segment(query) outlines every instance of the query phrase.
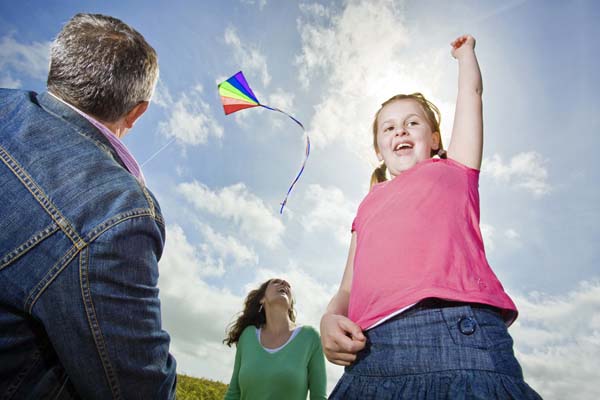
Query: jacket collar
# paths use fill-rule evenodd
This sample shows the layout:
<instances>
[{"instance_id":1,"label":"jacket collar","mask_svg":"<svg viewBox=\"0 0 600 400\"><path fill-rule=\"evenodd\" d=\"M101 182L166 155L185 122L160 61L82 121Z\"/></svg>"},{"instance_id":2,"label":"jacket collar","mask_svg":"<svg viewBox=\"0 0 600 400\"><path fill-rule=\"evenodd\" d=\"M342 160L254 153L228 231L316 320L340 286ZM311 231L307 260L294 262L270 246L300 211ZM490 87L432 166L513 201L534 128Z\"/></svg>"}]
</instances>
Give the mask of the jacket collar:
<instances>
[{"instance_id":1,"label":"jacket collar","mask_svg":"<svg viewBox=\"0 0 600 400\"><path fill-rule=\"evenodd\" d=\"M92 124L85 118L79 114L74 110L54 97L47 91L37 95L37 100L41 107L52 114L68 123L77 130L77 132L87 137L92 140L103 150L108 153L122 166L127 169L123 162L107 138Z\"/></svg>"}]
</instances>

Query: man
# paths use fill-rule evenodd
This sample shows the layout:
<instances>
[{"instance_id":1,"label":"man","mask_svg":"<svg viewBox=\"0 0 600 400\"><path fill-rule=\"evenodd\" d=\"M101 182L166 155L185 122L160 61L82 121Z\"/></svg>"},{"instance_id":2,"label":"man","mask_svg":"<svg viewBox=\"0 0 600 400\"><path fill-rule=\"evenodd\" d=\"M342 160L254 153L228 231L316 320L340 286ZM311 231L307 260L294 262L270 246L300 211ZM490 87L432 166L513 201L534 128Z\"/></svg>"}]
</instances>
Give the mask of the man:
<instances>
[{"instance_id":1,"label":"man","mask_svg":"<svg viewBox=\"0 0 600 400\"><path fill-rule=\"evenodd\" d=\"M78 14L67 23L52 44L46 94L0 88L0 398L5 399L127 399L174 398L176 381L175 360L168 352L169 336L162 328L157 286L158 264L165 238L164 222L156 200L146 187L139 166L120 140L147 108L158 77L157 54L139 33L118 19L102 15Z\"/></svg>"}]
</instances>

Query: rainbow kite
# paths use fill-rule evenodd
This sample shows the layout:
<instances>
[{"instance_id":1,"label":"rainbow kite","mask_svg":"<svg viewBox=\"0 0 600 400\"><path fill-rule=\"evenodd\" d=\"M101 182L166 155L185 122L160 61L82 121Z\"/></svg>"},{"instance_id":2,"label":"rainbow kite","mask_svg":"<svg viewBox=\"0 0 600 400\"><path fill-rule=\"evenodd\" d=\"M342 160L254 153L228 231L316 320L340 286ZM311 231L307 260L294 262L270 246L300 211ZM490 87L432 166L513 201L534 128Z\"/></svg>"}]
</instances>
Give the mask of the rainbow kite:
<instances>
[{"instance_id":1,"label":"rainbow kite","mask_svg":"<svg viewBox=\"0 0 600 400\"><path fill-rule=\"evenodd\" d=\"M306 138L306 146L304 159L299 172L291 184L284 199L281 204L280 215L287 202L288 197L296 183L299 179L304 170L306 162L310 153L310 139L304 128L303 124L291 115L277 108L270 107L260 103L248 84L242 72L242 70L218 85L219 92L224 109L226 115L245 109L259 106L270 110L279 112L286 115L302 128Z\"/></svg>"}]
</instances>

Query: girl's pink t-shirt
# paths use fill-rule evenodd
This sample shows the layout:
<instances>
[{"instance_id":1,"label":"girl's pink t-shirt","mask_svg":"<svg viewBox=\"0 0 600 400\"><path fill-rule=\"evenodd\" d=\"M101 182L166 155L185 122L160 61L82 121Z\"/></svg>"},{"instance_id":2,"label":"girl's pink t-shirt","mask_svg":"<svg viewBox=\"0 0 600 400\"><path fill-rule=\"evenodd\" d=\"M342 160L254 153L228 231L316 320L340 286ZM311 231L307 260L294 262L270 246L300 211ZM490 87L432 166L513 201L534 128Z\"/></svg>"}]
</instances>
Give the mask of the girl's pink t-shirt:
<instances>
[{"instance_id":1,"label":"girl's pink t-shirt","mask_svg":"<svg viewBox=\"0 0 600 400\"><path fill-rule=\"evenodd\" d=\"M480 215L478 186L479 172L450 159L433 158L421 162L391 180L375 185L359 206L352 228L357 234L357 240L348 316L363 329L367 329L395 312L427 298L434 298L491 305L500 309L507 324L511 324L517 317L517 309L488 264L479 225Z\"/></svg>"}]
</instances>

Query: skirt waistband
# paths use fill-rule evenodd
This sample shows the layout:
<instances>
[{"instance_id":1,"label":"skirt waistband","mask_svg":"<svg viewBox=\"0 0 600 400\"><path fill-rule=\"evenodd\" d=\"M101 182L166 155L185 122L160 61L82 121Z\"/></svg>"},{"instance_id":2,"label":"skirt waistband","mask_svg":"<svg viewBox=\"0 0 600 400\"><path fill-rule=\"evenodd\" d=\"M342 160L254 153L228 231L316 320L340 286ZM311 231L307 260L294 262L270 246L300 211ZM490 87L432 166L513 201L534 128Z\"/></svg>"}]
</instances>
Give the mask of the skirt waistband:
<instances>
[{"instance_id":1,"label":"skirt waistband","mask_svg":"<svg viewBox=\"0 0 600 400\"><path fill-rule=\"evenodd\" d=\"M495 312L502 316L502 310L497 307L491 305L479 303L466 302L447 300L436 298L428 298L423 300L422 300L415 305L409 310L418 309L434 309L452 307L456 307L469 306L474 309L486 309L490 311Z\"/></svg>"},{"instance_id":2,"label":"skirt waistband","mask_svg":"<svg viewBox=\"0 0 600 400\"><path fill-rule=\"evenodd\" d=\"M366 332L367 343L364 349L358 353L356 362L345 370L350 374L376 376L395 376L453 370L482 370L510 375L522 378L522 372L513 352L513 343L500 312L497 308L488 305L465 303L435 299L426 299L405 312Z\"/></svg>"}]
</instances>

